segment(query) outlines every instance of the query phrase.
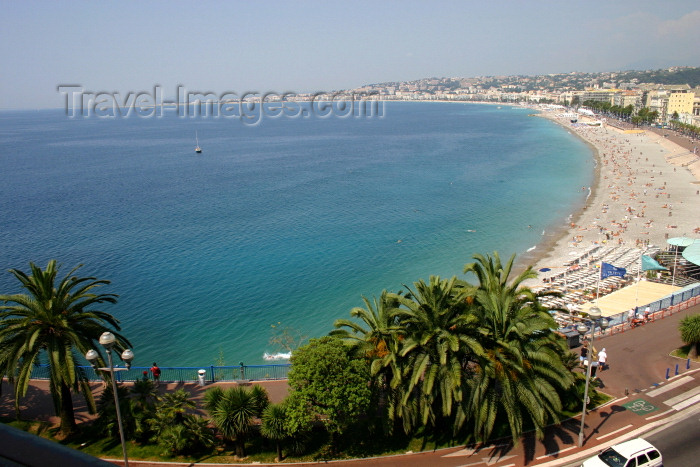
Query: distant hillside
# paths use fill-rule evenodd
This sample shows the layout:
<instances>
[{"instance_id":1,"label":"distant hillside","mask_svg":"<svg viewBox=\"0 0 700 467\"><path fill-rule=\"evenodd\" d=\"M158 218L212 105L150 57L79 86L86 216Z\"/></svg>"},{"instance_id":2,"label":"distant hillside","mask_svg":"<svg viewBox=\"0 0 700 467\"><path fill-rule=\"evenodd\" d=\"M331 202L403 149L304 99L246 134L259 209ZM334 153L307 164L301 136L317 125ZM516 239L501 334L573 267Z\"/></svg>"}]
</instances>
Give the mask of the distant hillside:
<instances>
[{"instance_id":1,"label":"distant hillside","mask_svg":"<svg viewBox=\"0 0 700 467\"><path fill-rule=\"evenodd\" d=\"M674 85L688 84L692 87L700 87L700 67L689 68L679 68L665 69L642 71L628 71L622 72L615 78L621 81L628 82L633 79L637 79L639 83L650 83Z\"/></svg>"},{"instance_id":2,"label":"distant hillside","mask_svg":"<svg viewBox=\"0 0 700 467\"><path fill-rule=\"evenodd\" d=\"M378 91L388 88L402 91L431 93L451 91L462 88L493 89L510 92L526 92L530 91L543 92L580 91L598 86L602 88L621 87L634 88L643 83L647 83L663 85L688 85L692 88L700 87L700 67L675 66L663 69L638 71L580 72L575 72L541 75L481 76L469 78L425 78L411 81L378 83L366 85L366 87Z\"/></svg>"}]
</instances>

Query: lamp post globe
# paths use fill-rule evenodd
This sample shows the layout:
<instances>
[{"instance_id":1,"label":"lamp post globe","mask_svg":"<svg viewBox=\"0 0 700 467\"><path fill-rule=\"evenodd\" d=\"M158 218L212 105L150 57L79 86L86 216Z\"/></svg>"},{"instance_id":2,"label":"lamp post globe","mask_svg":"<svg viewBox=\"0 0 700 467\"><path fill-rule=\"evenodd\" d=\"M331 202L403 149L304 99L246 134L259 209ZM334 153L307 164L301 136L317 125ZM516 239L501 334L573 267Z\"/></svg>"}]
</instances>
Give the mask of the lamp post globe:
<instances>
[{"instance_id":1,"label":"lamp post globe","mask_svg":"<svg viewBox=\"0 0 700 467\"><path fill-rule=\"evenodd\" d=\"M129 349L125 349L121 355L121 358L124 362L129 363L134 359L134 355L132 351Z\"/></svg>"},{"instance_id":2,"label":"lamp post globe","mask_svg":"<svg viewBox=\"0 0 700 467\"><path fill-rule=\"evenodd\" d=\"M115 335L110 332L105 332L100 336L99 341L99 343L107 349L110 349L114 344L116 340Z\"/></svg>"},{"instance_id":3,"label":"lamp post globe","mask_svg":"<svg viewBox=\"0 0 700 467\"><path fill-rule=\"evenodd\" d=\"M601 317L602 313L602 312L599 307L593 306L595 307L591 307L588 311L589 317L593 319L597 319Z\"/></svg>"},{"instance_id":4,"label":"lamp post globe","mask_svg":"<svg viewBox=\"0 0 700 467\"><path fill-rule=\"evenodd\" d=\"M92 364L94 365L95 362L99 356L99 355L94 349L90 349L85 355L86 359Z\"/></svg>"},{"instance_id":5,"label":"lamp post globe","mask_svg":"<svg viewBox=\"0 0 700 467\"><path fill-rule=\"evenodd\" d=\"M579 324L576 329L581 336L583 336L588 332L589 328L583 324Z\"/></svg>"},{"instance_id":6,"label":"lamp post globe","mask_svg":"<svg viewBox=\"0 0 700 467\"><path fill-rule=\"evenodd\" d=\"M134 358L134 356L133 352L129 349L125 349L122 353L121 355L121 359L125 362L127 368L131 368L131 363Z\"/></svg>"}]
</instances>

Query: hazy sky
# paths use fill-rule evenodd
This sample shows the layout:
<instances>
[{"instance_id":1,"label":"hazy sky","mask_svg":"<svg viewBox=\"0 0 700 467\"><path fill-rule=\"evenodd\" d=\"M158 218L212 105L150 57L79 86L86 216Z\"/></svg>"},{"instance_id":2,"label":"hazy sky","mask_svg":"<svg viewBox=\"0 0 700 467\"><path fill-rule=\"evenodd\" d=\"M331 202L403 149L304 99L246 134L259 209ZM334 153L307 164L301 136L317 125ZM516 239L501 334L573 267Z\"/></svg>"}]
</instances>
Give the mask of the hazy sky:
<instances>
[{"instance_id":1,"label":"hazy sky","mask_svg":"<svg viewBox=\"0 0 700 467\"><path fill-rule=\"evenodd\" d=\"M464 77L484 75L527 74L657 68L675 65L700 66L700 4L697 0L551 1L366 1L127 2L46 2L0 0L0 109L62 107L63 97L55 90L59 84L77 84L89 91L146 91L159 84L171 95L179 83L191 90L243 93L247 91L310 92L349 88L377 82L410 80L426 77Z\"/></svg>"}]
</instances>

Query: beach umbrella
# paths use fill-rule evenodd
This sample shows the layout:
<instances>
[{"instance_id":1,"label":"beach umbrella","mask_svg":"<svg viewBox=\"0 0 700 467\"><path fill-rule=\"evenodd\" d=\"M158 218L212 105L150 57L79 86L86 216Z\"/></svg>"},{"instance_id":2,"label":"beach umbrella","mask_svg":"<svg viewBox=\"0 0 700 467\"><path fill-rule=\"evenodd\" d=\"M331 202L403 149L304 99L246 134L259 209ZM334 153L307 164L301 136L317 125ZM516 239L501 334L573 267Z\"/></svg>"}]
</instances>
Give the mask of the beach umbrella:
<instances>
[{"instance_id":1,"label":"beach umbrella","mask_svg":"<svg viewBox=\"0 0 700 467\"><path fill-rule=\"evenodd\" d=\"M692 245L686 248L682 255L686 260L696 265L700 265L700 242L697 242Z\"/></svg>"},{"instance_id":2,"label":"beach umbrella","mask_svg":"<svg viewBox=\"0 0 700 467\"><path fill-rule=\"evenodd\" d=\"M691 238L683 237L675 237L667 240L667 243L671 245L685 247L689 246L694 243L695 240Z\"/></svg>"},{"instance_id":3,"label":"beach umbrella","mask_svg":"<svg viewBox=\"0 0 700 467\"><path fill-rule=\"evenodd\" d=\"M642 271L655 270L668 270L668 268L664 267L651 257L646 255L642 255Z\"/></svg>"}]
</instances>

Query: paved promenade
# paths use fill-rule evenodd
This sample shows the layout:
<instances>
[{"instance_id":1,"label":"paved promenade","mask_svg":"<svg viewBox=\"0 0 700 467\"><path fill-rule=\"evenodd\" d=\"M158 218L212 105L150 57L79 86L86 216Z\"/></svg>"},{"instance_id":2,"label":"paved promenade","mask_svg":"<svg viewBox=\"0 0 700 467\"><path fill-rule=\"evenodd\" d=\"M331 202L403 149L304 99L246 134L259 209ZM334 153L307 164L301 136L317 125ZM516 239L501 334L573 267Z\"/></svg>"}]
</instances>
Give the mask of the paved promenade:
<instances>
[{"instance_id":1,"label":"paved promenade","mask_svg":"<svg viewBox=\"0 0 700 467\"><path fill-rule=\"evenodd\" d=\"M542 465L552 466L572 464L577 460L591 455L604 447L641 434L670 421L682 411L700 408L700 364L694 363L686 370L686 361L669 356L670 352L682 345L677 327L682 317L700 312L700 306L695 306L622 333L596 338L595 346L599 349L605 347L609 357L610 369L598 374L603 384L602 390L614 397L613 401L588 413L586 420L585 441L583 448L577 447L580 418L575 418L548 430L544 441L538 441L532 436L525 436L517 446L501 445L487 446L476 449L453 448L432 452L382 458L347 461L342 462L342 466L386 467L393 466L485 466L508 467ZM23 417L57 421L44 414L53 413L46 381L32 382L27 400L23 406ZM288 393L285 381L263 382L274 402L280 401ZM0 416L14 416L9 386L4 382L0 399ZM171 390L182 386L199 399L204 391L195 384L161 384L160 390ZM76 408L79 421L90 420L82 403L76 398ZM129 461L132 465L147 466L167 465L178 466L186 464ZM95 385L96 396L101 390L101 385ZM666 380L666 370L670 368L670 379ZM675 377L676 364L680 373Z\"/></svg>"}]
</instances>

